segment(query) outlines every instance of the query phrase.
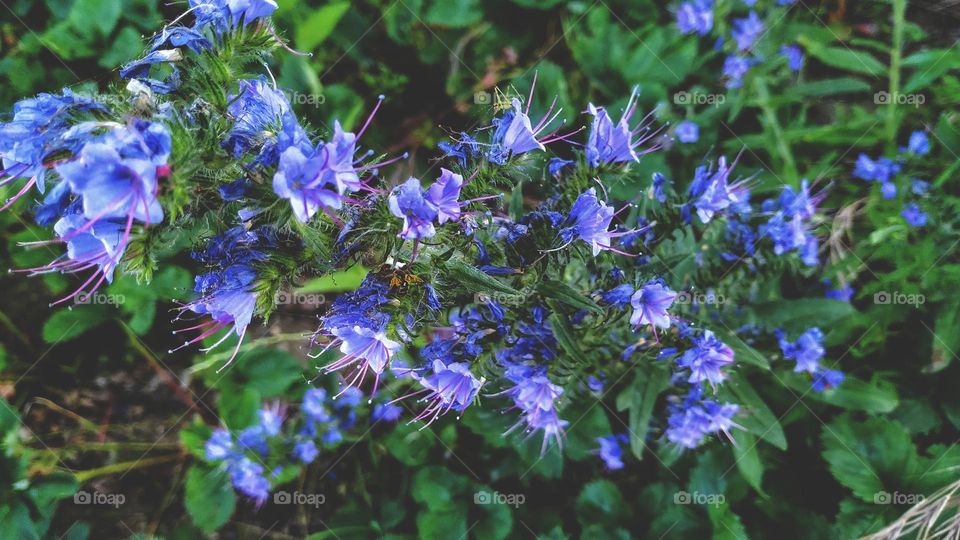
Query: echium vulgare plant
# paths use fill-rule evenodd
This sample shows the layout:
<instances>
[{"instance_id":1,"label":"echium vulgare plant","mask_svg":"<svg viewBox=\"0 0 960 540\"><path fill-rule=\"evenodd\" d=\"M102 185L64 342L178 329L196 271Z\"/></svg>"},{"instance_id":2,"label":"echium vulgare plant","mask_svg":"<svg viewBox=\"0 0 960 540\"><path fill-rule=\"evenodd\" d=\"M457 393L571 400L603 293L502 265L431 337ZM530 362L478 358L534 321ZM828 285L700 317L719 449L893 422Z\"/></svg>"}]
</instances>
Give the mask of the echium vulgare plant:
<instances>
[{"instance_id":1,"label":"echium vulgare plant","mask_svg":"<svg viewBox=\"0 0 960 540\"><path fill-rule=\"evenodd\" d=\"M635 91L621 112L588 103L582 127L568 127L560 109L531 110L537 79L527 93L497 102L487 127L442 142L438 168L401 180L390 180L389 164L407 157L382 155L363 147L365 132L375 128L379 99L358 130L350 131L337 122L323 135L302 124L263 63L283 43L268 17L276 5L266 0L204 2L190 0L190 10L150 39L144 56L120 69L126 85L107 95L43 94L17 103L11 120L0 125L3 184L16 187L5 207L29 200L36 223L53 228L53 238L39 243L62 248L63 254L44 266L15 271L77 273L81 283L57 305L95 290L121 271L147 283L175 240L194 242L195 296L176 310L178 339L170 349L229 347L235 360L251 323L271 317L278 293L308 278L361 265L369 271L357 290L340 295L319 314L318 328L305 344L322 372L342 375L340 391L306 397L303 428L289 439L295 457L309 463L316 454L314 421L334 422L332 415L309 409L311 400L357 399L358 388L378 403L378 413L395 417L400 406L425 427L451 412L458 418L479 402L512 415L514 431L540 437L542 450L563 444L565 428L576 420L564 414L572 396L605 393L634 369L657 373L670 396L651 424L667 444L694 449L713 434L735 439L739 416L750 412L718 393L738 365L737 312L753 298L751 288L731 285L730 267L741 263L761 281L768 269L813 272L818 262L818 192L805 181L757 204L749 200L758 178L736 173L737 159L707 158L690 180L655 174L629 200L613 201L607 189L631 178L641 157L672 143L653 113L640 113ZM226 462L237 488L262 502L267 488L263 469L237 449L263 453L281 431L282 409L271 408L249 434L217 431L205 447L209 459ZM839 385L842 375L819 367L821 333L814 328L801 336L777 335L785 356L812 375L815 391ZM621 434L600 438L600 454L611 468L621 466Z\"/></svg>"}]
</instances>

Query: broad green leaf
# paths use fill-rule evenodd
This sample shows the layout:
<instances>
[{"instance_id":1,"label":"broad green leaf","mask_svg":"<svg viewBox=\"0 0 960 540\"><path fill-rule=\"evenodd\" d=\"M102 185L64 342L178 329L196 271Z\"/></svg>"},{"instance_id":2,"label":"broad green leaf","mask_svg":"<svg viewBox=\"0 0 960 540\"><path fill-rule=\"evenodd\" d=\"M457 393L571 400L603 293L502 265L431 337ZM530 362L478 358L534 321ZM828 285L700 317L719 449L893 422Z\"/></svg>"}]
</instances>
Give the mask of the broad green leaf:
<instances>
[{"instance_id":1,"label":"broad green leaf","mask_svg":"<svg viewBox=\"0 0 960 540\"><path fill-rule=\"evenodd\" d=\"M297 289L297 293L322 293L349 292L357 289L369 271L361 265L355 265L346 270L329 274L310 280L301 287Z\"/></svg>"},{"instance_id":2,"label":"broad green leaf","mask_svg":"<svg viewBox=\"0 0 960 540\"><path fill-rule=\"evenodd\" d=\"M754 435L747 432L738 431L735 436L737 443L731 446L734 458L737 468L748 483L760 494L765 496L762 486L762 479L764 471L764 466L760 458L757 445L757 440Z\"/></svg>"},{"instance_id":3,"label":"broad green leaf","mask_svg":"<svg viewBox=\"0 0 960 540\"><path fill-rule=\"evenodd\" d=\"M61 308L53 313L43 326L43 333L44 341L50 344L55 344L71 340L83 334L89 330L110 319L117 313L115 309L106 305L96 304L74 306L73 308Z\"/></svg>"},{"instance_id":4,"label":"broad green leaf","mask_svg":"<svg viewBox=\"0 0 960 540\"><path fill-rule=\"evenodd\" d=\"M297 25L295 36L297 46L304 51L311 51L317 48L330 34L335 28L337 24L350 7L350 1L335 1L311 11L311 15Z\"/></svg>"},{"instance_id":5,"label":"broad green leaf","mask_svg":"<svg viewBox=\"0 0 960 540\"><path fill-rule=\"evenodd\" d=\"M80 32L84 32L89 28L95 28L103 38L108 36L117 24L123 9L121 2L114 0L76 0L72 7L68 18L71 24Z\"/></svg>"},{"instance_id":6,"label":"broad green leaf","mask_svg":"<svg viewBox=\"0 0 960 540\"><path fill-rule=\"evenodd\" d=\"M523 294L502 281L479 270L475 267L457 259L452 259L443 264L449 276L451 282L462 286L470 292L490 294L500 293L508 295L515 295L518 299Z\"/></svg>"},{"instance_id":7,"label":"broad green leaf","mask_svg":"<svg viewBox=\"0 0 960 540\"><path fill-rule=\"evenodd\" d=\"M635 370L634 381L617 396L618 410L629 410L629 422L630 450L637 459L642 459L646 444L645 440L655 404L661 392L665 389L670 376L670 372L666 364L654 364L643 370Z\"/></svg>"},{"instance_id":8,"label":"broad green leaf","mask_svg":"<svg viewBox=\"0 0 960 540\"><path fill-rule=\"evenodd\" d=\"M261 396L255 389L248 387L244 388L231 385L225 385L220 390L218 397L220 415L228 428L233 431L239 431L254 424L261 405Z\"/></svg>"},{"instance_id":9,"label":"broad green leaf","mask_svg":"<svg viewBox=\"0 0 960 540\"><path fill-rule=\"evenodd\" d=\"M298 359L286 351L274 348L258 348L245 353L242 361L237 364L234 375L240 378L239 382L242 386L256 390L262 398L266 398L284 395L284 391L294 382L302 379L303 368Z\"/></svg>"},{"instance_id":10,"label":"broad green leaf","mask_svg":"<svg viewBox=\"0 0 960 540\"><path fill-rule=\"evenodd\" d=\"M617 524L624 515L625 511L622 494L615 483L605 479L592 481L584 486L576 500L576 512L579 520L583 525L596 523L605 524Z\"/></svg>"},{"instance_id":11,"label":"broad green leaf","mask_svg":"<svg viewBox=\"0 0 960 540\"><path fill-rule=\"evenodd\" d=\"M833 389L822 392L810 391L811 385L810 378L801 374L787 373L780 378L790 387L804 396L803 399L809 399L852 410L859 410L876 413L886 413L894 410L899 403L897 391L894 385L884 380L878 378L870 383L848 375L839 386Z\"/></svg>"},{"instance_id":12,"label":"broad green leaf","mask_svg":"<svg viewBox=\"0 0 960 540\"><path fill-rule=\"evenodd\" d=\"M899 423L879 418L869 418L861 420L848 413L825 425L821 432L821 441L824 449L822 453L833 476L862 500L872 503L881 491L891 493L903 488L906 480L916 473L918 466L917 452L907 430Z\"/></svg>"},{"instance_id":13,"label":"broad green leaf","mask_svg":"<svg viewBox=\"0 0 960 540\"><path fill-rule=\"evenodd\" d=\"M720 395L724 400L739 404L741 408L735 419L737 423L744 427L748 432L764 440L783 451L787 448L787 442L782 428L777 417L760 397L749 382L739 373L734 373L729 380L720 387ZM734 438L739 439L736 429L733 434Z\"/></svg>"},{"instance_id":14,"label":"broad green leaf","mask_svg":"<svg viewBox=\"0 0 960 540\"><path fill-rule=\"evenodd\" d=\"M480 0L433 0L424 17L424 22L431 25L454 28L463 28L479 22L483 16L483 10Z\"/></svg>"},{"instance_id":15,"label":"broad green leaf","mask_svg":"<svg viewBox=\"0 0 960 540\"><path fill-rule=\"evenodd\" d=\"M822 298L807 298L791 300L780 300L757 305L754 309L758 322L768 329L783 327L788 333L799 333L811 327L817 326L828 331L830 325L854 313L855 309L848 303L837 300Z\"/></svg>"},{"instance_id":16,"label":"broad green leaf","mask_svg":"<svg viewBox=\"0 0 960 540\"><path fill-rule=\"evenodd\" d=\"M810 55L827 65L854 72L873 76L877 76L886 72L886 66L869 53L843 46L839 47L825 46L804 36L800 36L799 41Z\"/></svg>"},{"instance_id":17,"label":"broad green leaf","mask_svg":"<svg viewBox=\"0 0 960 540\"><path fill-rule=\"evenodd\" d=\"M210 533L224 525L233 513L236 505L236 495L232 487L225 469L221 467L212 468L201 464L195 464L188 470L186 480L184 502L187 512L195 525L205 532Z\"/></svg>"},{"instance_id":18,"label":"broad green leaf","mask_svg":"<svg viewBox=\"0 0 960 540\"><path fill-rule=\"evenodd\" d=\"M740 517L734 513L729 504L725 503L708 506L708 515L713 526L712 540L748 540L749 537Z\"/></svg>"}]
</instances>

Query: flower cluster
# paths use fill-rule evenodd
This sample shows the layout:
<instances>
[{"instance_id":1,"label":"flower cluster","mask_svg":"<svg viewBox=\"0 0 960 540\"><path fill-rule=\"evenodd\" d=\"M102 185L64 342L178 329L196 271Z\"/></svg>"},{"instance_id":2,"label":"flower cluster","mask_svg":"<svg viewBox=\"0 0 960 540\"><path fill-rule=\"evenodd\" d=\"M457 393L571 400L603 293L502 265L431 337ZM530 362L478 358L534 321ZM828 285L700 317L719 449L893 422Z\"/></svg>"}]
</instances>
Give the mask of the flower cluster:
<instances>
[{"instance_id":1,"label":"flower cluster","mask_svg":"<svg viewBox=\"0 0 960 540\"><path fill-rule=\"evenodd\" d=\"M909 189L906 189L898 179L905 163L912 159L927 155L930 151L930 143L925 131L914 131L910 136L907 146L900 148L897 156L893 159L881 156L874 160L864 153L859 154L854 167L853 176L866 181L879 183L883 199L896 199L900 193L903 203L901 216L910 227L919 228L927 224L928 216L913 198L924 198L929 188L929 182L915 178L910 179Z\"/></svg>"},{"instance_id":2,"label":"flower cluster","mask_svg":"<svg viewBox=\"0 0 960 540\"><path fill-rule=\"evenodd\" d=\"M779 329L776 333L784 358L796 361L795 372L803 372L810 373L813 378L813 389L819 393L837 386L843 381L844 377L843 373L836 370L824 368L820 362L826 352L822 344L824 335L819 328L813 327L804 332L793 342L788 341L784 332Z\"/></svg>"}]
</instances>

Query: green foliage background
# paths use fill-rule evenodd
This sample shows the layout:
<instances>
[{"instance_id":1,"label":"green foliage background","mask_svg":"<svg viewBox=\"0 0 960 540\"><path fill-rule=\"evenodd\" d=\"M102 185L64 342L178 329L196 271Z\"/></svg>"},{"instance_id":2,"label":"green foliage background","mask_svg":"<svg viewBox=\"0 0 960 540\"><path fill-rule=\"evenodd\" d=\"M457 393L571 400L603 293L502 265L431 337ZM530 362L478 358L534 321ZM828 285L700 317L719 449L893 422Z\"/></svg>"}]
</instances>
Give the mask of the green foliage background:
<instances>
[{"instance_id":1,"label":"green foliage background","mask_svg":"<svg viewBox=\"0 0 960 540\"><path fill-rule=\"evenodd\" d=\"M477 0L283 1L274 20L292 46L313 56L278 55L272 69L281 85L309 98L296 104L299 116L322 128L336 118L352 126L380 93L388 96L369 145L388 152L416 149L414 160L427 167L445 133L475 127L496 99L496 88L527 88L538 71L537 105L545 108L555 93L572 123L580 122L577 105L590 101L622 106L633 85L639 85L641 105L663 121L694 120L701 126L701 142L646 157L639 178L661 169L684 185L704 153L732 155L745 148L743 167L760 172L756 194L772 193L805 177L828 187L830 216L826 276L851 282L857 291L853 305L804 299L803 283L776 282L749 316L762 327L825 328L830 359L851 376L836 393L809 393L807 380L779 368L773 386L744 368L727 391L752 410L734 446L714 443L684 456L635 437L626 470L604 472L594 451L597 437L628 428L644 434L665 375L652 368L601 399L578 403L563 457L553 450L540 459L538 441L500 436L511 421L494 409L473 409L459 423L449 419L421 432L416 426L376 427L304 471L295 471L289 489L327 494L321 508L254 507L237 498L223 474L200 460L211 424L246 425L264 400L297 398L311 372L296 341L316 323L310 311L280 311L225 375L214 373L223 356L168 355L170 299L185 298L192 285L188 270L167 266L147 289L124 277L107 290L126 302L51 311L45 305L69 283L56 274L30 280L0 275L0 390L7 403L0 411L0 538L157 536L193 539L220 529L233 537L269 535L319 538L464 538L582 537L851 538L877 530L907 509L903 504L877 504L876 493L928 494L960 477L960 395L956 391L959 347L957 231L960 136L955 106L960 96L957 16L904 2L802 2L787 11L757 48L767 60L753 69L743 89L724 91L720 79L721 55L697 39L677 33L671 10L654 1ZM0 104L5 111L20 97L67 86L91 92L116 80L116 67L141 53L141 40L186 8L147 0L8 0L0 4ZM908 174L931 180L930 223L924 230L910 229L899 216L902 200L888 200L850 174L858 152L893 152L916 129L928 129L934 152L910 164ZM43 232L13 212L0 213L0 267L27 267L50 260L50 253L22 250L16 243L42 238ZM781 43L802 44L808 63L797 79L775 54ZM125 494L122 506L81 506L71 500L79 489ZM885 106L873 98L880 90L925 96L921 107ZM326 293L348 289L356 274L309 282L303 291ZM520 506L473 504L477 491L525 495ZM677 104L675 92L723 94L720 106ZM876 303L874 293L924 294L920 306ZM760 367L775 363L740 341L738 361ZM724 495L710 504L676 504L680 492ZM697 251L690 239L676 238L678 255ZM745 13L740 2L720 1L720 12ZM638 186L620 185L611 195L629 200ZM746 283L752 276L742 265L731 270Z\"/></svg>"}]
</instances>

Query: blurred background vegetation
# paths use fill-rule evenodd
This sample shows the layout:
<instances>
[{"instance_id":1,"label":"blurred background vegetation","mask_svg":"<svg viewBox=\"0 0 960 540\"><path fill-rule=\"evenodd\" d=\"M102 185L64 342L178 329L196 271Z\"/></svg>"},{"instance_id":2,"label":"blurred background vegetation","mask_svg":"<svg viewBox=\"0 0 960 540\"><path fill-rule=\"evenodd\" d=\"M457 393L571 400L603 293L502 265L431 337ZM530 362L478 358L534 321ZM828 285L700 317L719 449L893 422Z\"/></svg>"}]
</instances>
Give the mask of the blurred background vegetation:
<instances>
[{"instance_id":1,"label":"blurred background vegetation","mask_svg":"<svg viewBox=\"0 0 960 540\"><path fill-rule=\"evenodd\" d=\"M168 266L148 289L122 277L108 291L127 298L121 306L90 305L54 312L45 306L68 282L57 274L35 279L0 275L0 394L10 405L0 410L3 453L0 471L0 536L10 538L200 537L219 527L224 537L368 538L372 536L445 538L582 537L850 538L875 531L899 516L908 504L877 504L870 495L879 491L928 494L960 477L958 368L960 267L956 256L960 138L955 106L960 98L960 16L947 2L910 2L900 25L892 15L896 2L807 1L776 10L757 52L763 59L742 89L727 91L721 77L722 56L709 41L677 32L673 3L638 0L368 0L282 1L273 20L291 47L312 55L277 54L270 71L293 93L298 115L321 130L335 119L353 126L381 93L387 97L368 144L385 152L411 151L413 157L390 173L400 179L430 164L447 135L478 126L505 92L526 91L538 73L535 107L546 108L555 94L570 124L579 125L587 101L620 107L634 86L640 86L640 105L666 123L690 119L700 125L700 141L645 157L642 169L667 171L684 185L703 156L744 152L743 170L757 173L760 194L808 178L829 189L828 277L855 287L854 310L832 324L826 341L843 368L866 382L840 399L800 395L785 387L759 388L777 427L777 443L731 449L717 443L681 459L651 455L619 472L606 472L594 453L596 437L618 430L629 404L612 398L585 413L570 437L565 460L552 452L542 461L533 445L500 437L506 420L486 409L419 433L414 426L379 427L304 471L298 489L330 494L321 508L255 507L188 471L205 428L247 406L302 391L303 372L313 373L296 341L316 326L310 306L288 306L256 332L258 347L223 378L213 373L220 356L168 355L171 300L188 294L192 278L185 269ZM143 0L5 0L0 3L0 108L7 112L19 98L65 87L91 92L117 83L117 66L140 55L143 38L186 10L186 3ZM896 150L912 130L928 130L934 151L909 172L934 184L930 226L921 233L903 225L898 206L850 175L858 154ZM0 267L27 267L53 258L40 250L24 251L15 243L39 238L42 231L8 211L0 215ZM899 91L925 96L920 107L884 107L873 96L890 88L895 75ZM71 498L80 489L126 495L123 506L74 505ZM527 495L521 507L471 504L478 489ZM881 290L926 295L920 307L877 305L872 296ZM808 58L799 77L788 70L776 51L790 43L800 44ZM725 503L712 505L675 505L674 495L679 491L725 494ZM678 91L724 95L720 106L676 103ZM746 15L743 2L720 0L720 14ZM309 291L330 293L351 280L339 283L310 283ZM787 299L802 285L785 281L777 285ZM613 194L628 200L637 186L622 185ZM717 15L716 27L725 29L730 18Z\"/></svg>"}]
</instances>

